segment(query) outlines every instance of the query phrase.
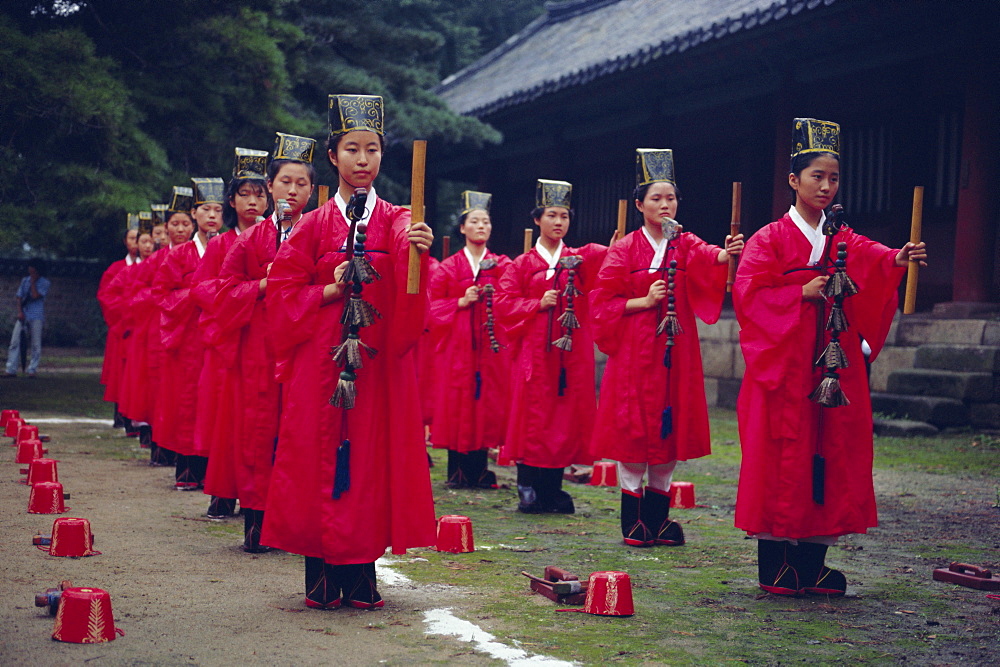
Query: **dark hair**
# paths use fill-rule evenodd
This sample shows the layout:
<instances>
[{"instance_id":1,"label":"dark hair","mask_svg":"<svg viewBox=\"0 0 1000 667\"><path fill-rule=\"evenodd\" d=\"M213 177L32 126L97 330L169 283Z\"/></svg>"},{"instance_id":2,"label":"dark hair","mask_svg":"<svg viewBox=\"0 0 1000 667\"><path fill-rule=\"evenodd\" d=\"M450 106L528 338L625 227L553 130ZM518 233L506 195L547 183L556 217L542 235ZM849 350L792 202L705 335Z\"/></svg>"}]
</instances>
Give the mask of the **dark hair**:
<instances>
[{"instance_id":1,"label":"dark hair","mask_svg":"<svg viewBox=\"0 0 1000 667\"><path fill-rule=\"evenodd\" d=\"M225 192L223 206L223 221L227 228L232 229L236 228L238 224L238 217L235 209L232 205L231 200L238 192L243 185L251 185L258 189L267 199L267 203L266 210L261 214L265 217L270 216L272 205L270 194L267 189L266 181L262 179L234 179L230 181Z\"/></svg>"},{"instance_id":2,"label":"dark hair","mask_svg":"<svg viewBox=\"0 0 1000 667\"><path fill-rule=\"evenodd\" d=\"M126 229L122 237L123 241L127 240L129 232L133 231L133 230L138 232L139 231L137 227L133 228L131 227L127 229Z\"/></svg>"},{"instance_id":3,"label":"dark hair","mask_svg":"<svg viewBox=\"0 0 1000 667\"><path fill-rule=\"evenodd\" d=\"M46 270L46 263L44 259L39 257L32 257L27 262L27 268L35 268L40 276L45 274Z\"/></svg>"},{"instance_id":4,"label":"dark hair","mask_svg":"<svg viewBox=\"0 0 1000 667\"><path fill-rule=\"evenodd\" d=\"M790 174L794 174L798 179L801 173L809 167L818 157L825 156L835 159L839 166L840 160L839 155L829 151L821 151L817 152L800 153L792 157L790 164ZM792 204L796 203L797 198L794 189L789 185L792 197Z\"/></svg>"},{"instance_id":5,"label":"dark hair","mask_svg":"<svg viewBox=\"0 0 1000 667\"><path fill-rule=\"evenodd\" d=\"M331 151L336 152L340 142L348 133L341 133L339 134L331 134L328 139L327 144L327 152ZM376 133L378 137L380 145L380 149L384 152L385 148L385 141L384 136Z\"/></svg>"},{"instance_id":6,"label":"dark hair","mask_svg":"<svg viewBox=\"0 0 1000 667\"><path fill-rule=\"evenodd\" d=\"M187 216L190 222L194 225L194 219L190 211L166 211L170 214L165 217L164 224L165 226L172 219L175 214L181 214Z\"/></svg>"},{"instance_id":7,"label":"dark hair","mask_svg":"<svg viewBox=\"0 0 1000 667\"><path fill-rule=\"evenodd\" d=\"M540 207L536 206L531 213L531 217L536 221L540 219L544 212L546 208L552 208L555 206L544 207ZM575 215L575 210L571 208L569 210L568 208L570 221L572 222Z\"/></svg>"},{"instance_id":8,"label":"dark hair","mask_svg":"<svg viewBox=\"0 0 1000 667\"><path fill-rule=\"evenodd\" d=\"M316 180L316 170L314 166L311 162L304 162L299 160L283 159L278 159L273 161L268 165L267 172L267 181L272 183L283 166L290 163L295 163L304 165L307 169L311 184L315 184Z\"/></svg>"}]
</instances>

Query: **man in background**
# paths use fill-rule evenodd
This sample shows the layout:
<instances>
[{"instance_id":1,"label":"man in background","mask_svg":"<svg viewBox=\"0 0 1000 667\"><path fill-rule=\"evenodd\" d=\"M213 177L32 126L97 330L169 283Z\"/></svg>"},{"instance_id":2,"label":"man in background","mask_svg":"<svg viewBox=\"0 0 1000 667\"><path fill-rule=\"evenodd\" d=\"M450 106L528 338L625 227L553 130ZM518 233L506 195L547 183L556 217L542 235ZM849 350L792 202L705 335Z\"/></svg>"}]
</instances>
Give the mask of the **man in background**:
<instances>
[{"instance_id":1,"label":"man in background","mask_svg":"<svg viewBox=\"0 0 1000 667\"><path fill-rule=\"evenodd\" d=\"M17 309L18 315L11 338L6 365L6 377L16 377L18 364L22 353L22 338L25 332L30 339L30 355L26 370L28 378L35 378L40 360L42 331L44 316L44 300L50 288L50 281L42 275L45 269L44 259L34 258L28 261L28 276L22 279L16 294Z\"/></svg>"}]
</instances>

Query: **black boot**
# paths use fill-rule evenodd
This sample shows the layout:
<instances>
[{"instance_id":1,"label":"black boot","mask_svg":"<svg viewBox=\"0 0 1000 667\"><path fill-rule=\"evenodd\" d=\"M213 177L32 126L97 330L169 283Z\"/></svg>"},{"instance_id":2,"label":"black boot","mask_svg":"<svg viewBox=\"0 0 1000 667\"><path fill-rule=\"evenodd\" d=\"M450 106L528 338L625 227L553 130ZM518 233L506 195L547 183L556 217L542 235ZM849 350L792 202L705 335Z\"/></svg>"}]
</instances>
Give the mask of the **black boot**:
<instances>
[{"instance_id":1,"label":"black boot","mask_svg":"<svg viewBox=\"0 0 1000 667\"><path fill-rule=\"evenodd\" d=\"M177 490L190 491L197 490L198 486L198 481L192 468L192 461L195 457L177 454L175 468L175 483L174 488Z\"/></svg>"},{"instance_id":2,"label":"black boot","mask_svg":"<svg viewBox=\"0 0 1000 667\"><path fill-rule=\"evenodd\" d=\"M234 516L236 507L236 499L232 498L225 498L216 496L212 496L206 515L208 518L217 519L222 519Z\"/></svg>"},{"instance_id":3,"label":"black boot","mask_svg":"<svg viewBox=\"0 0 1000 667\"><path fill-rule=\"evenodd\" d=\"M177 459L177 454L171 450L160 446L150 438L150 458L149 465L156 467L175 467Z\"/></svg>"},{"instance_id":4,"label":"black boot","mask_svg":"<svg viewBox=\"0 0 1000 667\"><path fill-rule=\"evenodd\" d=\"M265 553L270 551L270 548L260 544L260 540L264 518L265 510L257 510L244 508L244 521L245 525L244 530L244 539L243 550L248 553Z\"/></svg>"},{"instance_id":5,"label":"black boot","mask_svg":"<svg viewBox=\"0 0 1000 667\"><path fill-rule=\"evenodd\" d=\"M123 428L125 424L123 415L120 413L117 402L114 403L113 422L113 428Z\"/></svg>"},{"instance_id":6,"label":"black boot","mask_svg":"<svg viewBox=\"0 0 1000 667\"><path fill-rule=\"evenodd\" d=\"M305 584L306 590L305 603L307 607L319 609L335 609L341 605L340 594L340 589L332 575L333 567L325 563L321 558L311 557L305 557Z\"/></svg>"},{"instance_id":7,"label":"black boot","mask_svg":"<svg viewBox=\"0 0 1000 667\"><path fill-rule=\"evenodd\" d=\"M517 482L519 501L517 510L523 513L536 514L544 511L539 501L539 495L536 489L536 484L540 483L539 475L541 469L524 464L517 463Z\"/></svg>"},{"instance_id":8,"label":"black boot","mask_svg":"<svg viewBox=\"0 0 1000 667\"><path fill-rule=\"evenodd\" d=\"M129 418L123 416L123 427L125 431L125 435L128 437L139 437L139 430Z\"/></svg>"},{"instance_id":9,"label":"black boot","mask_svg":"<svg viewBox=\"0 0 1000 667\"><path fill-rule=\"evenodd\" d=\"M758 539L758 575L760 588L770 593L789 596L796 596L801 592L797 570L790 564L793 547L789 542L762 539Z\"/></svg>"},{"instance_id":10,"label":"black boot","mask_svg":"<svg viewBox=\"0 0 1000 667\"><path fill-rule=\"evenodd\" d=\"M564 468L547 468L542 470L545 478L544 491L540 491L543 506L548 512L564 514L575 514L575 508L573 499L567 492L562 490Z\"/></svg>"},{"instance_id":11,"label":"black boot","mask_svg":"<svg viewBox=\"0 0 1000 667\"><path fill-rule=\"evenodd\" d=\"M654 544L652 534L640 517L640 509L642 504L641 495L622 488L621 499L621 527L624 544L629 546L648 547Z\"/></svg>"},{"instance_id":12,"label":"black boot","mask_svg":"<svg viewBox=\"0 0 1000 667\"><path fill-rule=\"evenodd\" d=\"M465 488L469 486L469 481L465 474L464 466L463 465L465 454L452 450L448 450L448 462L447 477L445 487L452 489Z\"/></svg>"},{"instance_id":13,"label":"black boot","mask_svg":"<svg viewBox=\"0 0 1000 667\"><path fill-rule=\"evenodd\" d=\"M377 583L375 569L375 562L360 564L342 565L334 566L337 579L341 582L344 604L359 609L367 609L380 608L384 606L384 602L377 589Z\"/></svg>"},{"instance_id":14,"label":"black boot","mask_svg":"<svg viewBox=\"0 0 1000 667\"><path fill-rule=\"evenodd\" d=\"M825 566L825 557L828 549L827 545L816 543L799 541L792 554L792 562L798 573L800 582L805 593L818 595L841 596L845 594L847 585L846 578L841 572Z\"/></svg>"},{"instance_id":15,"label":"black boot","mask_svg":"<svg viewBox=\"0 0 1000 667\"><path fill-rule=\"evenodd\" d=\"M684 533L679 523L669 519L670 495L666 492L646 486L641 511L642 520L650 530L654 545L673 546L679 546L685 543Z\"/></svg>"},{"instance_id":16,"label":"black boot","mask_svg":"<svg viewBox=\"0 0 1000 667\"><path fill-rule=\"evenodd\" d=\"M460 464L470 487L482 489L498 489L496 475L488 469L488 457L486 448L465 453Z\"/></svg>"},{"instance_id":17,"label":"black boot","mask_svg":"<svg viewBox=\"0 0 1000 667\"><path fill-rule=\"evenodd\" d=\"M151 427L147 424L139 427L139 443L141 448L151 448L152 444L152 436Z\"/></svg>"}]
</instances>

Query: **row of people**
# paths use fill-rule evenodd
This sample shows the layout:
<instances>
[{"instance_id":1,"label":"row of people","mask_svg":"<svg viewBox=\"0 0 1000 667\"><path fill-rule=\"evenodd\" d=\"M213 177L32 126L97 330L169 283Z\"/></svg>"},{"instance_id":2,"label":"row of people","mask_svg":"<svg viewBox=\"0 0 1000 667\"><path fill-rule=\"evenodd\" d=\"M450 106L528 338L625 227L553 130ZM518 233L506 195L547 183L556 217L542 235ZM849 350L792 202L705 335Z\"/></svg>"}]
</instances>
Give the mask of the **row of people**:
<instances>
[{"instance_id":1,"label":"row of people","mask_svg":"<svg viewBox=\"0 0 1000 667\"><path fill-rule=\"evenodd\" d=\"M171 247L142 256L153 235L140 234L139 259L102 285L102 304L110 314L107 395L152 443L153 453L176 451L177 489L206 488L213 517L230 514L238 497L245 516L245 549L276 547L305 556L306 605L317 608L382 606L373 563L388 547L397 553L434 542L434 515L418 394L433 395L431 442L449 450L448 485L494 487L485 450L497 446L501 462L516 463L520 512L573 512L573 500L561 487L564 466L607 457L620 463L622 540L636 546L684 544L683 531L669 516L667 492L676 462L709 454L708 422L695 317L712 324L721 314L729 257L741 254L743 237L727 237L723 247L710 245L675 223L679 198L670 150L639 150L635 202L643 225L623 239L571 249L562 242L573 218L570 183L539 180L534 220L541 234L533 250L512 261L486 250L491 225L485 193L466 193L460 225L467 246L432 270L427 252L434 237L425 223L410 224L409 211L380 200L374 188L384 147L382 100L372 96L331 96L327 157L339 176L335 197L303 216L315 182L313 140L281 134L265 175L266 154L256 156L251 171L237 171L225 194L220 180L195 179L190 215L176 194L165 221ZM782 390L791 377L809 383L814 361L793 373L788 362L825 301L820 293L834 267L829 239L848 239L852 275L867 295L844 306L849 320L891 316L901 266L926 256L922 245L891 251L846 229L825 227L823 211L836 196L839 156L830 134L811 136L795 154L788 182L798 196L788 215L752 238L733 291L749 360L740 413L744 460L737 505L737 526L759 539L760 585L774 592L842 592L811 547L874 525L874 502L859 510L846 492L804 511L800 497L806 484L783 471L800 472L812 405ZM870 428L845 441L814 431L811 444L823 441L828 482L840 489L866 488L865 474L851 477L871 448ZM410 246L418 248L422 268L419 294L406 293ZM595 396L593 342L609 355L599 405ZM852 404L850 419L871 421L866 392ZM230 216L232 230L211 239L216 213ZM861 352L852 329L842 340L846 360ZM840 372L854 400L858 362ZM415 349L426 327L420 366L437 370L419 379ZM870 345L884 339L884 330L858 328ZM812 331L812 341L831 340L824 331ZM785 399L761 410L777 391ZM809 552L808 567L793 556ZM255 223L276 202L274 215Z\"/></svg>"}]
</instances>

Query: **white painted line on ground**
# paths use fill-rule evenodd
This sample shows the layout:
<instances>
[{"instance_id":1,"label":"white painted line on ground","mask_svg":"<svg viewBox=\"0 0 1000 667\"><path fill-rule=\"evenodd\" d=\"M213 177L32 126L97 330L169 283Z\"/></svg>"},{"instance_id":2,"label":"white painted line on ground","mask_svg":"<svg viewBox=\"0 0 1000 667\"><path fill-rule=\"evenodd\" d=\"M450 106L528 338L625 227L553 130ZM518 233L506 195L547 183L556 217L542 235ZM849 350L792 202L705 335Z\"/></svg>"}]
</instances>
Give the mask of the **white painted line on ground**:
<instances>
[{"instance_id":1,"label":"white painted line on ground","mask_svg":"<svg viewBox=\"0 0 1000 667\"><path fill-rule=\"evenodd\" d=\"M476 650L487 654L494 659L502 660L513 667L525 667L543 664L547 667L574 667L575 663L529 653L521 649L508 646L495 640L494 636L470 622L455 617L449 608L424 611L424 619L428 627L427 633L455 637L460 640L471 643Z\"/></svg>"},{"instance_id":2,"label":"white painted line on ground","mask_svg":"<svg viewBox=\"0 0 1000 667\"><path fill-rule=\"evenodd\" d=\"M29 424L84 424L99 425L113 427L113 421L108 419L86 418L81 417L75 418L60 418L53 417L49 418L34 418L27 420Z\"/></svg>"}]
</instances>

